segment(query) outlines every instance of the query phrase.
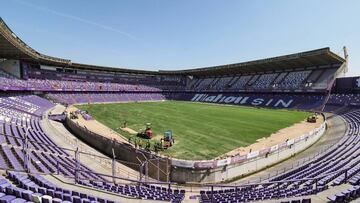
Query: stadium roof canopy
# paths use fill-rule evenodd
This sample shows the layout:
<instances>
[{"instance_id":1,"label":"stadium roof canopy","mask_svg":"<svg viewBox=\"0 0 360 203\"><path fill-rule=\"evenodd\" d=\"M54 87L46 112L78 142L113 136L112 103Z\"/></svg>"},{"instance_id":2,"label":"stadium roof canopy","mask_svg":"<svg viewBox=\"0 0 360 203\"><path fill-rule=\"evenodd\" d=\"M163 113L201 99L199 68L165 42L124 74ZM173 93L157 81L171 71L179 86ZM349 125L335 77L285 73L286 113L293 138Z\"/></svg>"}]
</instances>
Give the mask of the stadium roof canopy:
<instances>
[{"instance_id":1,"label":"stadium roof canopy","mask_svg":"<svg viewBox=\"0 0 360 203\"><path fill-rule=\"evenodd\" d=\"M290 69L295 69L307 67L316 67L328 65L335 65L344 63L345 59L330 51L329 47L305 52L258 60L246 62L223 65L209 67L170 71L170 70L149 71L121 68L100 66L76 63L72 63L71 60L48 56L40 53L30 47L14 34L2 19L0 17L0 58L13 59L17 59L41 64L88 70L94 70L110 72L159 75L191 75L196 76L219 75L224 75L274 71L280 71Z\"/></svg>"}]
</instances>

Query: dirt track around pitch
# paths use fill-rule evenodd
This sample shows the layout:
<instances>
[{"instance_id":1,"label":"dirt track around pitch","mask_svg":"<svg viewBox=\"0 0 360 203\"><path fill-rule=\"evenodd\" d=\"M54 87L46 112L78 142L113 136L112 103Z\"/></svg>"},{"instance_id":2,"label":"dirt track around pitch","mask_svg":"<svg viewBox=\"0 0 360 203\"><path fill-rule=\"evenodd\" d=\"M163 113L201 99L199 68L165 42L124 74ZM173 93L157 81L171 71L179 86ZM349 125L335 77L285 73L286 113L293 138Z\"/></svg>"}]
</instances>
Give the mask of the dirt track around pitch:
<instances>
[{"instance_id":1,"label":"dirt track around pitch","mask_svg":"<svg viewBox=\"0 0 360 203\"><path fill-rule=\"evenodd\" d=\"M85 120L80 114L78 118L79 119L73 119L75 122L89 130L104 137L115 140L119 142L124 142L128 143L128 140L120 134L96 120ZM67 108L67 112L73 112L77 110L77 108L73 106L71 106ZM119 128L121 127L120 125Z\"/></svg>"},{"instance_id":2,"label":"dirt track around pitch","mask_svg":"<svg viewBox=\"0 0 360 203\"><path fill-rule=\"evenodd\" d=\"M306 121L303 121L299 123L296 123L290 127L284 128L270 135L269 137L258 139L257 142L250 145L246 147L241 147L231 151L219 157L220 158L228 156L233 156L238 154L243 155L248 153L251 151L255 151L260 150L274 146L274 145L282 143L287 141L288 140L295 139L301 136L302 135L306 134L319 127L320 127L324 120L322 116L318 116L316 123L310 123Z\"/></svg>"}]
</instances>

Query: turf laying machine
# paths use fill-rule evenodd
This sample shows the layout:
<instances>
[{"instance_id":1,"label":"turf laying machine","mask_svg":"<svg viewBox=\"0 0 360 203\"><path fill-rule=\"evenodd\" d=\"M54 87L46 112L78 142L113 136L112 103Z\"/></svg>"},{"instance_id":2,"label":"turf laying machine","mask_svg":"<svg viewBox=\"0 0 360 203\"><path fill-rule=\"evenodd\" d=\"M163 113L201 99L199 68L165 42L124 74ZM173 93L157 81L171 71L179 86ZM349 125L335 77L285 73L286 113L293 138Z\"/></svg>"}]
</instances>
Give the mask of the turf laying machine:
<instances>
[{"instance_id":1,"label":"turf laying machine","mask_svg":"<svg viewBox=\"0 0 360 203\"><path fill-rule=\"evenodd\" d=\"M142 137L147 139L151 139L153 137L153 133L151 129L151 123L147 123L146 125L146 129L143 131L138 133L137 135L138 137Z\"/></svg>"}]
</instances>

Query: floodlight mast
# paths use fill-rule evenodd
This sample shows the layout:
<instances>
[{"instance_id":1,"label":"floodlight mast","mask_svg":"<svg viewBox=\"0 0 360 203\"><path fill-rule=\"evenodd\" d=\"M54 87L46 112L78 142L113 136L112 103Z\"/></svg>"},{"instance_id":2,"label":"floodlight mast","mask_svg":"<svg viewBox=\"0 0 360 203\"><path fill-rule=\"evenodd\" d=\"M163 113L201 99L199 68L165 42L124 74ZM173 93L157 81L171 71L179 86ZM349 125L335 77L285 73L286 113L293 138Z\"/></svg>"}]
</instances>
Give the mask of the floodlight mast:
<instances>
[{"instance_id":1,"label":"floodlight mast","mask_svg":"<svg viewBox=\"0 0 360 203\"><path fill-rule=\"evenodd\" d=\"M343 46L343 49L345 62L344 75L348 70L348 56L347 47L345 46Z\"/></svg>"},{"instance_id":2,"label":"floodlight mast","mask_svg":"<svg viewBox=\"0 0 360 203\"><path fill-rule=\"evenodd\" d=\"M337 77L341 74L341 75L345 75L346 72L347 74L348 68L348 54L347 47L345 46L343 46L343 50L344 56L345 61L340 68L341 69L342 69L338 74L336 77L335 77L334 77L332 81L328 87L326 93L325 99L321 106L320 107L320 112L323 112L325 108L326 104L328 101L331 95L333 87L334 87L336 80L336 78Z\"/></svg>"}]
</instances>

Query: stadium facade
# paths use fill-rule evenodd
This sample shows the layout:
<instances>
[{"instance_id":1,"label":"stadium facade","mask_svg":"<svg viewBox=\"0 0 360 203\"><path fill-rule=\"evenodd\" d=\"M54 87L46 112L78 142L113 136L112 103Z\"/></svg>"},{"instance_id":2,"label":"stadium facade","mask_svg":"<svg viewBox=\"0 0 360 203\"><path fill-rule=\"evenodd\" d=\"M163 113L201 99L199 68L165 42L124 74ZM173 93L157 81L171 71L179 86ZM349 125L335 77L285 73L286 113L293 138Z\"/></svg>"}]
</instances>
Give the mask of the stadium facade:
<instances>
[{"instance_id":1,"label":"stadium facade","mask_svg":"<svg viewBox=\"0 0 360 203\"><path fill-rule=\"evenodd\" d=\"M42 119L48 119L47 114L54 106L54 102L68 105L85 103L126 102L173 100L239 105L273 108L285 108L319 112L329 112L343 119L347 127L343 137L320 156L287 172L271 177L266 181L251 185L211 185L211 191L202 190L199 195L200 202L253 201L266 199L309 196L348 182L355 186L359 184L360 163L358 145L360 112L356 110L360 107L360 78L338 78L344 75L347 69L347 56L341 57L326 48L282 56L246 62L210 67L170 71L169 70L149 71L75 63L70 60L44 55L25 44L0 18L0 90L2 96L0 100L0 122L3 127L0 133L2 142L0 153L1 169L7 170L7 180L1 178L1 189L10 201L18 197L20 193L10 191L8 180L18 182L21 193L20 197L30 201L32 194L39 193L38 198L66 200L76 202L82 198L90 202L93 197L59 188L44 178L45 174L57 174L74 179L77 184L122 195L122 198L135 198L177 202L181 202L184 198L185 190L171 189L173 182L217 182L229 180L254 172L286 159L314 144L325 132L327 127L325 123L320 127L307 135L296 140L290 140L272 147L244 155L212 160L178 160L156 155L125 143L118 143L111 139L107 139L83 129L66 116L66 122L69 128L86 143L113 158L113 166L117 159L140 174L135 186L131 184L113 184L108 178L85 166L78 158L79 150L74 151L75 157L57 146L41 127ZM142 176L148 177L161 182L143 182ZM98 197L98 202L113 202ZM35 184L27 185L21 180L27 180ZM138 160L143 164L133 165ZM155 187L156 184L167 186Z\"/></svg>"}]
</instances>

